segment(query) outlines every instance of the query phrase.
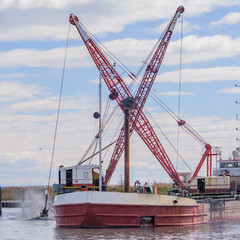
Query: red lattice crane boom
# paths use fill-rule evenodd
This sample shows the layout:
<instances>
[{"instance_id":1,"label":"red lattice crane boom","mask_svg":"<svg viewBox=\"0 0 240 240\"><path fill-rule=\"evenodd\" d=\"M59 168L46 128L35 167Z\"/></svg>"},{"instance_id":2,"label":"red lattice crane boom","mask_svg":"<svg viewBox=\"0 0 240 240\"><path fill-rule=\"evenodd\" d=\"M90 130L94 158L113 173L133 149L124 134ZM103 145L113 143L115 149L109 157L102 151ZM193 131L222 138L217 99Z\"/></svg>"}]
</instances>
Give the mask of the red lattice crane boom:
<instances>
[{"instance_id":1,"label":"red lattice crane boom","mask_svg":"<svg viewBox=\"0 0 240 240\"><path fill-rule=\"evenodd\" d=\"M148 120L142 110L156 76L167 48L169 42L176 22L181 13L185 10L181 5L177 10L164 36L152 58L147 68L134 100L135 108L131 111L130 118L130 132L132 133L134 128L139 135L175 183L184 187L184 186L170 160ZM77 17L72 14L70 16L70 22L75 25L85 44L91 56L102 76L111 93L112 98L116 100L119 106L123 109L122 102L123 104L124 99L129 98L133 99L133 96L122 79L111 64L101 52L99 48L84 29L84 27L79 22ZM109 180L124 149L124 132L121 130L109 167L106 174L105 182L106 184Z\"/></svg>"},{"instance_id":2,"label":"red lattice crane boom","mask_svg":"<svg viewBox=\"0 0 240 240\"><path fill-rule=\"evenodd\" d=\"M135 96L134 107L131 112L130 127L129 134L131 135L134 129L138 132L139 135L147 145L152 152L156 157L160 163L165 162L163 166L168 173L172 172L176 175L175 169L173 167L170 160L164 150L161 144L157 138L150 124L147 120L145 116L138 119L141 114L143 108L152 86L160 67L169 43L177 20L184 9L181 5L177 10L169 24L164 34L155 51L149 64L148 65L139 87L137 92ZM105 183L106 184L108 183L111 177L124 149L124 128L122 128L111 159L108 169L106 170ZM152 136L152 140L148 139L148 136ZM157 148L161 149L159 153L157 150ZM144 129L143 128L144 123L146 125ZM143 134L140 133L142 130Z\"/></svg>"}]
</instances>

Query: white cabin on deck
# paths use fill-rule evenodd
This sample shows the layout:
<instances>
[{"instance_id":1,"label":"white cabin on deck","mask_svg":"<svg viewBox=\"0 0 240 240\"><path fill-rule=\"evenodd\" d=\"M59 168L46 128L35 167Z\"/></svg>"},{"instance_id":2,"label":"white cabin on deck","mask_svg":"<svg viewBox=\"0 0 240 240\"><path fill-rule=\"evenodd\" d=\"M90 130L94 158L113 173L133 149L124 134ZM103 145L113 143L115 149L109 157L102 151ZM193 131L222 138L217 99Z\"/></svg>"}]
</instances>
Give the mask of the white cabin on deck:
<instances>
[{"instance_id":1,"label":"white cabin on deck","mask_svg":"<svg viewBox=\"0 0 240 240\"><path fill-rule=\"evenodd\" d=\"M219 160L219 169L212 170L214 175L219 175L236 176L240 176L240 159L232 159L230 160Z\"/></svg>"},{"instance_id":2,"label":"white cabin on deck","mask_svg":"<svg viewBox=\"0 0 240 240\"><path fill-rule=\"evenodd\" d=\"M203 177L197 176L199 177L194 178L190 184L189 189L190 192L193 193L226 193L232 190L236 190L235 189L231 189L230 177L228 176L215 176Z\"/></svg>"},{"instance_id":3,"label":"white cabin on deck","mask_svg":"<svg viewBox=\"0 0 240 240\"><path fill-rule=\"evenodd\" d=\"M230 178L230 180L233 185L236 185L238 193L240 190L240 159L230 159L228 160L219 160L219 168L213 170L213 175L218 176L229 176Z\"/></svg>"},{"instance_id":4,"label":"white cabin on deck","mask_svg":"<svg viewBox=\"0 0 240 240\"><path fill-rule=\"evenodd\" d=\"M229 176L231 184L234 188L234 184L236 187L238 192L240 192L240 149L239 147L234 150L229 158L230 159L221 159L221 158L217 161L218 163L218 165L216 169L213 169L213 175L216 176Z\"/></svg>"},{"instance_id":5,"label":"white cabin on deck","mask_svg":"<svg viewBox=\"0 0 240 240\"><path fill-rule=\"evenodd\" d=\"M77 165L73 166L69 166L67 167L61 166L59 168L59 184L63 187L80 187L84 185L88 187L95 186L99 186L99 166L97 165Z\"/></svg>"}]
</instances>

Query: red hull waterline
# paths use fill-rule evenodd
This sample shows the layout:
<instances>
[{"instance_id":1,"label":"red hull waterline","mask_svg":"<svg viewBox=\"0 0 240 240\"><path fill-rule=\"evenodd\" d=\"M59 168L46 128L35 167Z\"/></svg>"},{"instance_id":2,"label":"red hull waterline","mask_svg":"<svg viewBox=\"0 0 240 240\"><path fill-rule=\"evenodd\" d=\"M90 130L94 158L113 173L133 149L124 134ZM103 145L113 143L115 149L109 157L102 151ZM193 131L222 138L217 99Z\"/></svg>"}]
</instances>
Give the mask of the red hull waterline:
<instances>
[{"instance_id":1,"label":"red hull waterline","mask_svg":"<svg viewBox=\"0 0 240 240\"><path fill-rule=\"evenodd\" d=\"M59 227L138 227L146 225L150 225L155 227L160 226L173 226L199 224L210 222L217 222L235 219L239 219L240 205L239 201L222 202L214 206L210 204L197 204L195 200L184 198L171 196L130 193L96 192L87 191L85 192L79 192L60 194L56 196L53 206L56 220L56 225Z\"/></svg>"}]
</instances>

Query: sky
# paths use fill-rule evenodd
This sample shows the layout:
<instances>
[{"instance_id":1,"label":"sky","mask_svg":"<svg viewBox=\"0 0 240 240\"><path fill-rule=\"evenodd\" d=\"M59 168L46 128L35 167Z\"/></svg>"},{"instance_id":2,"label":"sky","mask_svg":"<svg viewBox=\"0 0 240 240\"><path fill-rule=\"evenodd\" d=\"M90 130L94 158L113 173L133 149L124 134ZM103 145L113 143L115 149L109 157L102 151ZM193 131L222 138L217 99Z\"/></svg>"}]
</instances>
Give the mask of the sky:
<instances>
[{"instance_id":1,"label":"sky","mask_svg":"<svg viewBox=\"0 0 240 240\"><path fill-rule=\"evenodd\" d=\"M239 146L240 133L235 129L240 127L240 122L236 120L240 114L240 107L235 101L240 102L240 43L240 0L204 0L200 1L180 0L165 1L161 0L110 0L0 0L0 136L1 140L0 151L0 186L19 185L47 185L52 154L53 158L51 183L57 183L58 166L74 165L78 163L96 135L98 122L93 117L93 113L98 110L98 82L99 74L75 27L69 24L69 14L74 13L88 30L131 71L136 74L177 9L180 5L184 5L185 11L178 21L157 77L151 91L174 112L190 125L212 146L221 147L223 158L228 158L233 150ZM160 140L176 169L180 171L190 171L171 146L175 147L193 172L202 156L203 147L178 128L176 121L149 96L144 111L151 122ZM158 162L135 132L131 138L131 167L130 180L132 185L136 180L151 182L172 182ZM103 145L108 145L118 135L123 115L119 110L108 131L104 134ZM109 184L119 184L123 177L123 159L121 159ZM63 80L61 104L54 153L53 146L61 84ZM113 149L110 148L103 158L103 172L105 173ZM103 109L107 101L109 92L105 84L102 85ZM111 102L110 111L115 107L117 103ZM204 164L200 174L204 175L206 167ZM91 163L98 163L98 156Z\"/></svg>"}]
</instances>

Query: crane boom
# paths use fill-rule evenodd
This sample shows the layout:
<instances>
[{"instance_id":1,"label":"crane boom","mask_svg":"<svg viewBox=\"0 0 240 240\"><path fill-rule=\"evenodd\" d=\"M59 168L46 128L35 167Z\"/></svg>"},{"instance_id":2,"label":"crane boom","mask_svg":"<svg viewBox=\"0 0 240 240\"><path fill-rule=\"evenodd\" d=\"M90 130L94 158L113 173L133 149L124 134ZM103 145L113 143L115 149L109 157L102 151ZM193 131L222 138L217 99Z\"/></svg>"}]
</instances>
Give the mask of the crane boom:
<instances>
[{"instance_id":1,"label":"crane boom","mask_svg":"<svg viewBox=\"0 0 240 240\"><path fill-rule=\"evenodd\" d=\"M114 68L104 55L102 53L95 43L87 33L79 22L78 17L72 14L71 14L69 19L71 24L75 25L87 48L89 52L99 71L101 71L101 74L106 84L110 91L111 92L117 92L118 96L115 98L118 104L121 108L123 100L128 97L132 97L131 93L122 79Z\"/></svg>"},{"instance_id":2,"label":"crane boom","mask_svg":"<svg viewBox=\"0 0 240 240\"><path fill-rule=\"evenodd\" d=\"M134 101L135 108L131 111L130 122L130 128L131 134L135 128L137 132L160 163L175 183L184 187L184 186L166 153L152 127L150 123L142 111L143 107L159 69L176 22L181 13L185 10L181 5L177 10L170 25L164 36L144 74L143 80L140 85ZM132 98L133 97L126 85L117 72L106 58L92 39L78 20L77 16L70 14L70 22L75 25L85 44L94 62L101 73L103 78L111 93L113 98L117 101L118 105L123 109L122 102L128 97ZM111 162L106 175L109 179L112 174L119 159L124 149L124 145L123 138L125 134L121 132L115 148L115 154L116 158L114 164Z\"/></svg>"},{"instance_id":3,"label":"crane boom","mask_svg":"<svg viewBox=\"0 0 240 240\"><path fill-rule=\"evenodd\" d=\"M180 15L184 10L183 6L180 6L175 13L167 28L152 57L150 62L147 67L139 87L137 92L135 96L134 107L131 112L130 119L130 129L129 134L131 135L136 125L138 118L141 113L152 86L160 68L162 62L169 43L176 23ZM123 126L119 135L117 143L116 143L108 169L106 170L105 183L106 184L108 183L124 150L124 128ZM164 156L167 156L163 148L161 147L162 151L164 151ZM137 127L142 125L137 124ZM142 118L146 120L146 117ZM148 123L145 124L150 126ZM161 145L159 141L159 146ZM153 150L150 148L151 152ZM160 159L157 160L161 162ZM168 159L169 163L171 161Z\"/></svg>"}]
</instances>

